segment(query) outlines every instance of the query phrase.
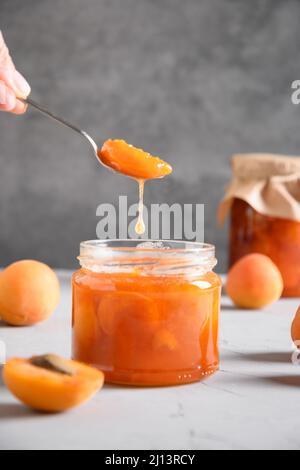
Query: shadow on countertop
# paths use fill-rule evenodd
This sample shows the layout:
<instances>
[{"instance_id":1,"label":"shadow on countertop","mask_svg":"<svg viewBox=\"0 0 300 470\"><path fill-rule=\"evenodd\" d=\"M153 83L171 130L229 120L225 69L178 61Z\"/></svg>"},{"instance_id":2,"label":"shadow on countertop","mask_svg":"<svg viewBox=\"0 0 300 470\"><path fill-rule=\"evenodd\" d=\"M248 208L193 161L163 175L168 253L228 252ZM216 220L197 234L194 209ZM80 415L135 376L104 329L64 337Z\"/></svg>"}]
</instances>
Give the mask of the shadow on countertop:
<instances>
[{"instance_id":1,"label":"shadow on countertop","mask_svg":"<svg viewBox=\"0 0 300 470\"><path fill-rule=\"evenodd\" d=\"M285 364L287 363L291 363L292 359L292 351L288 352L284 351L280 352L270 352L262 351L264 352L248 353L243 353L241 354L241 358L245 358L245 357L249 360L256 362L279 363Z\"/></svg>"},{"instance_id":2,"label":"shadow on countertop","mask_svg":"<svg viewBox=\"0 0 300 470\"><path fill-rule=\"evenodd\" d=\"M266 381L273 384L278 384L276 385L291 387L300 388L300 375L296 376L291 375L287 376L281 376L277 375L279 376L272 376L264 378L264 381Z\"/></svg>"},{"instance_id":3,"label":"shadow on countertop","mask_svg":"<svg viewBox=\"0 0 300 470\"><path fill-rule=\"evenodd\" d=\"M266 311L268 310L257 309L253 309L237 307L236 305L228 303L222 303L221 306L221 312L226 312L235 313L239 315L239 316L243 314L248 314L255 315L268 312Z\"/></svg>"},{"instance_id":4,"label":"shadow on countertop","mask_svg":"<svg viewBox=\"0 0 300 470\"><path fill-rule=\"evenodd\" d=\"M234 312L238 312L238 311L240 312L237 307L232 304L233 305L229 304L223 304L225 305L221 305L221 312L224 311ZM0 326L1 328L1 324L0 322Z\"/></svg>"},{"instance_id":5,"label":"shadow on countertop","mask_svg":"<svg viewBox=\"0 0 300 470\"><path fill-rule=\"evenodd\" d=\"M243 361L245 360L255 362L267 363L280 364L292 364L292 356L294 351L292 349L289 351L240 351L230 348L225 342L221 343L221 348L225 354L228 353L233 355L235 360ZM230 361L230 357L225 359Z\"/></svg>"},{"instance_id":6,"label":"shadow on countertop","mask_svg":"<svg viewBox=\"0 0 300 470\"><path fill-rule=\"evenodd\" d=\"M240 315L244 313L248 314L249 313L253 314L266 313L266 310L258 309L243 308L236 305L226 296L222 294L221 303L221 312L230 312L237 313Z\"/></svg>"},{"instance_id":7,"label":"shadow on countertop","mask_svg":"<svg viewBox=\"0 0 300 470\"><path fill-rule=\"evenodd\" d=\"M7 419L23 419L27 417L29 418L33 416L38 416L38 414L28 408L27 408L21 404L4 403L0 403L0 420Z\"/></svg>"}]
</instances>

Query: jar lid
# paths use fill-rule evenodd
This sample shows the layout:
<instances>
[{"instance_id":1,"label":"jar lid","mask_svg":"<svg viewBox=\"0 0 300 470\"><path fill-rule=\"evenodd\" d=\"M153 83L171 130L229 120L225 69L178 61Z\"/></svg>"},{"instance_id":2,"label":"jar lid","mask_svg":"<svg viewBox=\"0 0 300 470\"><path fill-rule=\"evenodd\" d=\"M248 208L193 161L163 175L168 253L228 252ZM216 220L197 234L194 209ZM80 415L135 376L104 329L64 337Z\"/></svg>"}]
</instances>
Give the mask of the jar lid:
<instances>
[{"instance_id":1,"label":"jar lid","mask_svg":"<svg viewBox=\"0 0 300 470\"><path fill-rule=\"evenodd\" d=\"M254 210L263 215L295 221L300 221L300 158L279 155L263 154L246 154L244 155L234 155L232 159L233 175L232 181L227 189L225 196L219 207L218 216L220 223L223 223L226 217L229 212L234 199L240 199L248 203Z\"/></svg>"},{"instance_id":2,"label":"jar lid","mask_svg":"<svg viewBox=\"0 0 300 470\"><path fill-rule=\"evenodd\" d=\"M237 154L232 157L232 165L234 176L248 180L253 179L264 179L275 176L284 176L298 174L300 173L300 157L293 157L268 154Z\"/></svg>"}]
</instances>

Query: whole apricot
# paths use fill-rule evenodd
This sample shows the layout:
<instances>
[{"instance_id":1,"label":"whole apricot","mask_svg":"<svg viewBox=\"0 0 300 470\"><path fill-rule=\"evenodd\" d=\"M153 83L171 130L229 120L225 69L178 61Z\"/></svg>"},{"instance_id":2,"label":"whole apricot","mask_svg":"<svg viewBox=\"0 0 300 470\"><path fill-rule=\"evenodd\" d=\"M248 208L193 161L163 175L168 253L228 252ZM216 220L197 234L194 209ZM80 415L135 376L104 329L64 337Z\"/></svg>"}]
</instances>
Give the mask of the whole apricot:
<instances>
[{"instance_id":1,"label":"whole apricot","mask_svg":"<svg viewBox=\"0 0 300 470\"><path fill-rule=\"evenodd\" d=\"M280 271L270 258L261 254L251 254L244 257L235 264L229 272L226 287L227 293L237 307L248 309L259 309L275 302L281 297L283 290L283 280Z\"/></svg>"},{"instance_id":2,"label":"whole apricot","mask_svg":"<svg viewBox=\"0 0 300 470\"><path fill-rule=\"evenodd\" d=\"M10 359L3 368L3 379L6 386L14 396L27 406L38 411L51 412L62 412L78 406L92 398L102 387L104 382L104 374L96 369L74 361L64 359L56 355L48 354L48 355L32 357L31 359Z\"/></svg>"},{"instance_id":3,"label":"whole apricot","mask_svg":"<svg viewBox=\"0 0 300 470\"><path fill-rule=\"evenodd\" d=\"M296 315L293 321L291 331L292 339L296 346L300 349L300 306L297 311Z\"/></svg>"},{"instance_id":4,"label":"whole apricot","mask_svg":"<svg viewBox=\"0 0 300 470\"><path fill-rule=\"evenodd\" d=\"M60 296L60 288L59 281L54 271L49 267L41 262L30 260L24 260L15 263L6 268L0 275L0 318L5 322L14 326L27 326L36 324L49 318L56 308L59 302Z\"/></svg>"}]
</instances>

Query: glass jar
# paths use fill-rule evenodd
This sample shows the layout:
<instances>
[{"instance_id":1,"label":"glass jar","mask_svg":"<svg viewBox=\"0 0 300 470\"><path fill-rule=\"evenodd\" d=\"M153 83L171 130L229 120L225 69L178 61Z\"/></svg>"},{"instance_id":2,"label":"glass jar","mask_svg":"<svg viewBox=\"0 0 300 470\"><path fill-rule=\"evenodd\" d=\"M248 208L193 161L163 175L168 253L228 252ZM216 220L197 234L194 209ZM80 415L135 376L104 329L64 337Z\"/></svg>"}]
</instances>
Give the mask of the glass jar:
<instances>
[{"instance_id":1,"label":"glass jar","mask_svg":"<svg viewBox=\"0 0 300 470\"><path fill-rule=\"evenodd\" d=\"M167 242L164 247L159 243L135 241L91 241L82 243L79 257L81 269L73 274L73 355L74 359L90 364L102 370L105 374L107 382L127 385L146 386L157 386L188 383L200 380L215 372L219 365L218 335L221 285L220 278L212 271L216 264L214 246L179 242Z\"/></svg>"},{"instance_id":2,"label":"glass jar","mask_svg":"<svg viewBox=\"0 0 300 470\"><path fill-rule=\"evenodd\" d=\"M242 257L251 253L260 253L266 255L271 258L278 267L283 277L284 283L284 291L283 295L286 297L296 297L300 296L300 222L286 219L267 216L259 213L245 201L235 198L231 207L230 250L230 265L232 265Z\"/></svg>"},{"instance_id":3,"label":"glass jar","mask_svg":"<svg viewBox=\"0 0 300 470\"><path fill-rule=\"evenodd\" d=\"M227 215L231 214L230 243L230 266L244 256L253 253L260 253L270 257L280 270L284 281L284 289L283 296L288 297L300 297L300 158L282 155L262 154L242 154L232 156L232 178L225 195L219 207L218 216L220 223L224 222Z\"/></svg>"}]
</instances>

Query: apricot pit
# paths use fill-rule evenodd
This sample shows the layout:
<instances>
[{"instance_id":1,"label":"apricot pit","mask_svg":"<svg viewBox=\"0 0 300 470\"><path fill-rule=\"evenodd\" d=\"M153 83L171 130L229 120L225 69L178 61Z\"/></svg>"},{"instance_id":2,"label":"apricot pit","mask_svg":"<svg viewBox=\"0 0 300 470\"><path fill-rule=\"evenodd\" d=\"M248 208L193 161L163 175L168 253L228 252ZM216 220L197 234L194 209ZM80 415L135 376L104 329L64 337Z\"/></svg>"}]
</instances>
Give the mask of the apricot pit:
<instances>
[{"instance_id":1,"label":"apricot pit","mask_svg":"<svg viewBox=\"0 0 300 470\"><path fill-rule=\"evenodd\" d=\"M70 362L63 359L55 355L50 354L46 355L40 356L35 356L30 359L30 363L34 366L46 370L64 375L73 376L76 374L76 370L74 366L70 365Z\"/></svg>"}]
</instances>

